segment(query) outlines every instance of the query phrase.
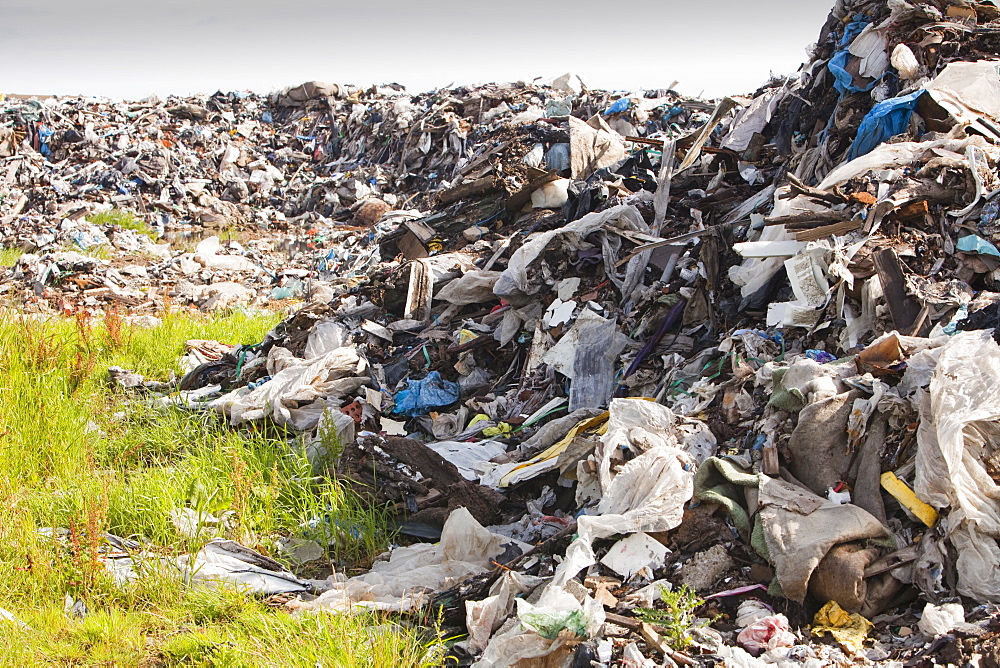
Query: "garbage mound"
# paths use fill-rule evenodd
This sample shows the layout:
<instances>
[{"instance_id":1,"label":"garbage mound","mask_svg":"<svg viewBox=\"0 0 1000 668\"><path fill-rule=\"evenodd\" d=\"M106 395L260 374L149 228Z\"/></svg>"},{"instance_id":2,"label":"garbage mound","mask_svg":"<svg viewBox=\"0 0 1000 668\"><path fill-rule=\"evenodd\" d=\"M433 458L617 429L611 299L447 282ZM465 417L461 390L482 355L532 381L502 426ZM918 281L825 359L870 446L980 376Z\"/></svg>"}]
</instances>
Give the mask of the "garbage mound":
<instances>
[{"instance_id":1,"label":"garbage mound","mask_svg":"<svg viewBox=\"0 0 1000 668\"><path fill-rule=\"evenodd\" d=\"M353 287L396 249L411 259L447 242L447 234L499 219L522 207L542 184L549 199L533 201L557 209L567 199L566 180L550 185L556 172L583 178L625 156L624 136L683 131L700 124L712 106L668 91L649 91L640 99L615 100L608 92L587 90L576 76L566 75L549 86L516 84L442 90L414 96L397 86L364 88L312 82L265 97L246 92L126 102L84 97L0 100L0 230L5 248L24 252L4 282L6 296L35 311L118 308L151 313L168 303L210 309L304 298L331 299L331 288ZM601 122L578 124L577 120L596 116Z\"/></svg>"},{"instance_id":2,"label":"garbage mound","mask_svg":"<svg viewBox=\"0 0 1000 668\"><path fill-rule=\"evenodd\" d=\"M997 449L1000 444L1000 249L1000 147L1000 10L991 2L844 1L832 11L809 62L794 76L770 82L750 99L727 98L709 105L661 91L618 97L587 91L572 76L541 86L491 86L412 97L395 88L367 90L313 82L264 99L239 95L106 107L121 132L109 131L81 99L11 107L3 223L8 238L46 252L21 256L11 288L89 306L102 298L85 285L125 273L69 251L45 251L68 235L93 233L72 212L127 196L158 221L234 219L276 226L258 249L203 239L194 253L164 256L156 306L184 279L207 295L203 308L291 297L302 301L287 319L252 347L190 341L184 377L168 388L116 371L115 378L162 404L215 413L235 426L261 422L285 427L304 442L317 475L334 470L363 494L398 511L401 542L364 574L301 584L288 607L310 610L440 610L448 627L468 636L452 651L466 665L774 665L996 663L1000 624L1000 523ZM282 259L262 249L283 244L295 250Z\"/></svg>"}]
</instances>

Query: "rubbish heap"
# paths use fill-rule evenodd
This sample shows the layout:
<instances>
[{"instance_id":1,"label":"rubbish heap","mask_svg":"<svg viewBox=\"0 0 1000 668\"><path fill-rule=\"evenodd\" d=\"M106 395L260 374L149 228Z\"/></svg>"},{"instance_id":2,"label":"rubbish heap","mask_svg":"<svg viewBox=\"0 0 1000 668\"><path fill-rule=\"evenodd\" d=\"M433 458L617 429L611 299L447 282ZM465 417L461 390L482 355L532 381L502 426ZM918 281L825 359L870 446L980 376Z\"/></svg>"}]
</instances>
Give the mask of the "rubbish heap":
<instances>
[{"instance_id":1,"label":"rubbish heap","mask_svg":"<svg viewBox=\"0 0 1000 668\"><path fill-rule=\"evenodd\" d=\"M608 92L587 90L576 76L566 75L548 85L518 84L449 89L413 97L399 86L362 88L311 82L266 97L245 93L127 102L81 97L0 100L0 228L5 248L25 252L4 282L7 299L39 312L116 308L153 313L168 303L211 309L293 299L331 299L330 284L354 286L379 263L378 242L385 240L412 259L443 242L424 222L429 211L447 215L450 226L500 218L500 202L513 206L508 194L526 198L552 173L570 168L570 142L577 142L572 174L614 162L626 154L621 136L682 131L697 126L712 106L665 91L651 91L638 100L613 100ZM569 127L571 113L588 118L617 104L622 109L606 116L604 127ZM564 182L547 187L549 207L566 199Z\"/></svg>"},{"instance_id":2,"label":"rubbish heap","mask_svg":"<svg viewBox=\"0 0 1000 668\"><path fill-rule=\"evenodd\" d=\"M841 1L832 12L808 61L796 75L770 82L750 99L726 98L706 107L664 91L617 97L574 89L569 77L549 88L516 86L457 89L419 96L309 84L270 98L213 95L204 106L173 100L147 113L122 105L132 133L154 132L147 149L120 149L125 162L172 151L214 177L197 196L175 175L163 175L158 215L233 207L244 215L325 231L289 262L313 287L297 310L256 346L190 342L183 378L168 392L154 392L156 403L216 412L234 426L261 421L287 427L305 444L317 474L334 470L364 495L399 512L400 543L360 577L335 573L287 605L300 610L441 610L447 624L468 636L452 650L459 661L477 666L662 665L997 664L1000 594L1000 394L1000 249L1000 129L1000 10L991 2ZM84 167L38 125L30 140L66 165L26 150L8 168L34 208L3 219L42 228L64 209L41 204L62 196L42 172ZM684 585L701 595L696 622L673 643ZM194 131L201 112L231 121L211 138ZM107 164L65 187L83 198L91 181ZM386 206L366 224L357 220L372 196ZM244 152L251 138L271 151ZM253 113L270 118L241 131Z\"/></svg>"}]
</instances>

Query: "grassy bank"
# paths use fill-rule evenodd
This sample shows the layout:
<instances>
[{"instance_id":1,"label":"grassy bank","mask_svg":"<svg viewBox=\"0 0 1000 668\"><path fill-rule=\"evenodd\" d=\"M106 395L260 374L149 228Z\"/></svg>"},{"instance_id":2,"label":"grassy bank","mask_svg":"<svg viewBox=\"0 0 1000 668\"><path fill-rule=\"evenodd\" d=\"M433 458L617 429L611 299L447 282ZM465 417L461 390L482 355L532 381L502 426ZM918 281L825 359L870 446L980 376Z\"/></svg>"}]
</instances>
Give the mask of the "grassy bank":
<instances>
[{"instance_id":1,"label":"grassy bank","mask_svg":"<svg viewBox=\"0 0 1000 668\"><path fill-rule=\"evenodd\" d=\"M131 665L400 666L421 664L428 640L383 618L292 615L236 591L184 586L177 577L153 572L124 587L115 583L101 560L105 533L133 539L167 557L194 553L210 535L183 536L170 520L170 510L184 507L229 517L217 534L280 559L275 540L283 536L318 538L316 526L347 527L329 558L344 563L362 563L385 546L384 519L331 480L315 477L303 453L295 444L255 430L234 431L209 415L153 408L110 387L106 369L115 364L161 380L175 370L185 339L202 338L232 343L257 343L278 319L237 313L208 319L194 315L170 315L155 329L132 327L114 314L99 322L81 318L38 321L7 313L0 323L0 605L25 624L0 621L1 665ZM82 600L88 611L82 617L66 612L67 604Z\"/></svg>"}]
</instances>

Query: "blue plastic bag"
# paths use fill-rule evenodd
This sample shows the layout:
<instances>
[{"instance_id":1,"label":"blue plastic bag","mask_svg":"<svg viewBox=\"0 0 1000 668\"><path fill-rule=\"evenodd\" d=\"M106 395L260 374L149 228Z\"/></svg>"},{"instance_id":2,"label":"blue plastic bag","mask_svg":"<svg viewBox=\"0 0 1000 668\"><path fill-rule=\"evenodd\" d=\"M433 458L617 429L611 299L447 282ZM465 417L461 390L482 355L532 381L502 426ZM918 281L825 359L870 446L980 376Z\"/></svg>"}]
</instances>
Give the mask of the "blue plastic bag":
<instances>
[{"instance_id":1,"label":"blue plastic bag","mask_svg":"<svg viewBox=\"0 0 1000 668\"><path fill-rule=\"evenodd\" d=\"M426 415L432 409L447 406L458 401L460 390L459 384L443 380L437 371L433 371L421 380L408 380L407 388L398 392L395 398L395 404L394 413L414 417Z\"/></svg>"},{"instance_id":2,"label":"blue plastic bag","mask_svg":"<svg viewBox=\"0 0 1000 668\"><path fill-rule=\"evenodd\" d=\"M911 116L917 105L919 97L924 94L925 90L920 90L905 96L888 99L875 105L864 118L859 126L858 132L848 154L848 159L851 160L869 153L886 140L905 131L909 125Z\"/></svg>"},{"instance_id":3,"label":"blue plastic bag","mask_svg":"<svg viewBox=\"0 0 1000 668\"><path fill-rule=\"evenodd\" d=\"M51 149L49 143L50 140L54 134L54 130L50 127L46 125L40 125L38 128L38 135L40 146L40 152L43 156L47 157L51 156Z\"/></svg>"}]
</instances>

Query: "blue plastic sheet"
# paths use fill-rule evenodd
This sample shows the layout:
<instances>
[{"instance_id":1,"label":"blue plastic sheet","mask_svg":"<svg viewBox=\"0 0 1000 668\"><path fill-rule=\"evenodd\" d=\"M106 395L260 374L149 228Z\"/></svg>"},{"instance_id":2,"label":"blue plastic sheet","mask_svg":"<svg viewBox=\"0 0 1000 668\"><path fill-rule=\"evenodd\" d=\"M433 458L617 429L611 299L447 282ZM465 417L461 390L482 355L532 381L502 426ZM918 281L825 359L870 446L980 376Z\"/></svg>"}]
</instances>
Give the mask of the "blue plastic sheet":
<instances>
[{"instance_id":1,"label":"blue plastic sheet","mask_svg":"<svg viewBox=\"0 0 1000 668\"><path fill-rule=\"evenodd\" d=\"M920 90L905 96L888 99L875 105L864 118L859 126L858 132L848 154L849 161L867 154L891 137L905 132L909 125L911 116L917 104L919 97L924 94L925 90Z\"/></svg>"},{"instance_id":2,"label":"blue plastic sheet","mask_svg":"<svg viewBox=\"0 0 1000 668\"><path fill-rule=\"evenodd\" d=\"M840 42L841 47L829 61L828 68L834 78L834 87L842 94L849 92L860 92L869 90L876 84L875 80L863 88L855 85L853 75L847 71L846 67L849 60L853 56L849 51L849 47L854 40L865 28L871 22L870 18L860 14L855 16L853 21L846 26L845 32Z\"/></svg>"},{"instance_id":3,"label":"blue plastic sheet","mask_svg":"<svg viewBox=\"0 0 1000 668\"><path fill-rule=\"evenodd\" d=\"M81 229L77 229L70 232L69 237L79 248L83 250L106 243L107 239Z\"/></svg>"},{"instance_id":4,"label":"blue plastic sheet","mask_svg":"<svg viewBox=\"0 0 1000 668\"><path fill-rule=\"evenodd\" d=\"M395 395L395 406L394 413L411 417L421 416L425 415L435 408L443 407L457 402L459 398L460 388L458 384L443 380L437 371L433 371L421 380L407 380L408 387Z\"/></svg>"},{"instance_id":5,"label":"blue plastic sheet","mask_svg":"<svg viewBox=\"0 0 1000 668\"><path fill-rule=\"evenodd\" d=\"M624 97L617 100L608 107L602 114L606 116L615 113L620 113L628 110L631 103L630 98Z\"/></svg>"},{"instance_id":6,"label":"blue plastic sheet","mask_svg":"<svg viewBox=\"0 0 1000 668\"><path fill-rule=\"evenodd\" d=\"M669 119L676 117L680 115L685 111L684 107L678 105L672 107L665 113L664 118Z\"/></svg>"},{"instance_id":7,"label":"blue plastic sheet","mask_svg":"<svg viewBox=\"0 0 1000 668\"><path fill-rule=\"evenodd\" d=\"M990 242L976 235L968 235L957 240L956 248L963 252L1000 257L1000 251Z\"/></svg>"},{"instance_id":8,"label":"blue plastic sheet","mask_svg":"<svg viewBox=\"0 0 1000 668\"><path fill-rule=\"evenodd\" d=\"M51 149L49 143L50 139L54 134L54 130L50 127L46 125L40 125L38 128L38 134L40 146L40 152L43 156L47 157L51 156Z\"/></svg>"},{"instance_id":9,"label":"blue plastic sheet","mask_svg":"<svg viewBox=\"0 0 1000 668\"><path fill-rule=\"evenodd\" d=\"M815 349L810 349L805 351L805 355L810 359L820 364L826 364L837 360L837 357L828 352Z\"/></svg>"}]
</instances>

